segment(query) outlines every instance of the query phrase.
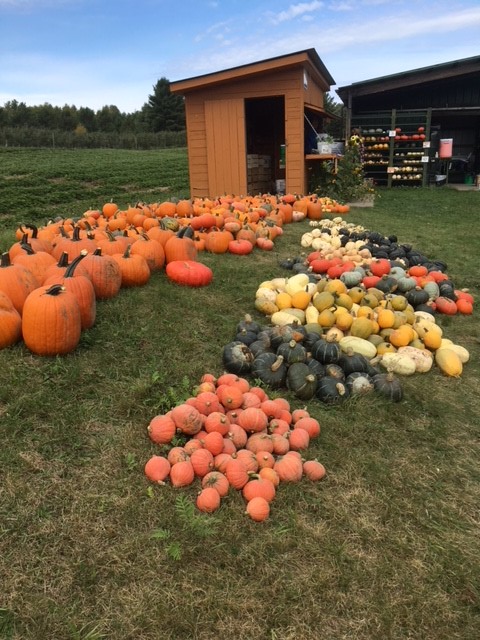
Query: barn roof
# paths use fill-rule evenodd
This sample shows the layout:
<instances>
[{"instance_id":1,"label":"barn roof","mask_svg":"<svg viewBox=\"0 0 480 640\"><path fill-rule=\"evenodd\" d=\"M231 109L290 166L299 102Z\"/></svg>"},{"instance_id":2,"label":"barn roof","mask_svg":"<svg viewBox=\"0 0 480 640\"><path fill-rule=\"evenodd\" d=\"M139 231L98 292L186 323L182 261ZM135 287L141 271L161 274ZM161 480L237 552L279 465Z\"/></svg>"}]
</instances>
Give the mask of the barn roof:
<instances>
[{"instance_id":1,"label":"barn roof","mask_svg":"<svg viewBox=\"0 0 480 640\"><path fill-rule=\"evenodd\" d=\"M414 85L461 76L478 73L480 72L480 55L439 64L428 66L358 82L337 88L336 92L344 102L347 96L353 97L383 92L394 89L399 89Z\"/></svg>"},{"instance_id":2,"label":"barn roof","mask_svg":"<svg viewBox=\"0 0 480 640\"><path fill-rule=\"evenodd\" d=\"M318 73L325 82L330 86L336 83L321 60L314 48L308 49L230 68L219 71L172 82L170 84L171 91L175 93L184 93L211 86L221 84L240 79L243 79L268 72L305 64L309 65L312 70Z\"/></svg>"}]
</instances>

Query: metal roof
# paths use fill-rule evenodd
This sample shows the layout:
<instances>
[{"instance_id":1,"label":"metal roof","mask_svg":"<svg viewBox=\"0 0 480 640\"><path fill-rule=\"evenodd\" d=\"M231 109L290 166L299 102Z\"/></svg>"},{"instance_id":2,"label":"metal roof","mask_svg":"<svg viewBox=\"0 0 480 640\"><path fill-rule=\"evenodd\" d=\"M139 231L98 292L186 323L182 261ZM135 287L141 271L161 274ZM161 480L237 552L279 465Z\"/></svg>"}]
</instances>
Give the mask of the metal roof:
<instances>
[{"instance_id":1,"label":"metal roof","mask_svg":"<svg viewBox=\"0 0 480 640\"><path fill-rule=\"evenodd\" d=\"M309 61L317 71L330 86L334 85L335 81L330 74L314 48L302 50L258 61L210 73L170 82L170 89L174 92L191 91L212 84L216 84L230 81L235 78L239 78L280 68L298 64Z\"/></svg>"},{"instance_id":2,"label":"metal roof","mask_svg":"<svg viewBox=\"0 0 480 640\"><path fill-rule=\"evenodd\" d=\"M480 71L480 55L424 67L379 77L357 82L337 88L336 91L339 96L350 94L355 95L374 93L377 91L384 91L389 88L406 86L420 82L425 82L444 79L448 77L462 75Z\"/></svg>"}]
</instances>

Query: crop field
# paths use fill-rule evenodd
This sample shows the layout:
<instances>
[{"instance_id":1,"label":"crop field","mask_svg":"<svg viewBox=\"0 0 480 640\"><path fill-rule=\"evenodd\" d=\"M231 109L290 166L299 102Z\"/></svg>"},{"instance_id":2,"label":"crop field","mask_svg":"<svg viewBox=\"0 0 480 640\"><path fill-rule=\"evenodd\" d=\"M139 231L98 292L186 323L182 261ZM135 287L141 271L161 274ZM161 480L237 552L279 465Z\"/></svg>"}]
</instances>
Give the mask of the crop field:
<instances>
[{"instance_id":1,"label":"crop field","mask_svg":"<svg viewBox=\"0 0 480 640\"><path fill-rule=\"evenodd\" d=\"M201 514L194 506L199 484L184 488L151 485L144 476L145 461L160 449L146 435L150 420L191 396L204 373L222 375L222 347L233 338L237 322L247 313L265 324L269 321L254 310L254 294L261 281L288 275L278 261L301 254L300 238L309 228L307 221L286 225L272 252L255 251L249 255L199 253L199 259L214 270L212 284L197 290L175 285L160 271L145 286L122 291L115 298L98 303L96 325L83 332L79 347L70 355L44 358L32 355L22 343L0 351L0 638L8 640L345 640L478 640L480 625L480 552L479 381L480 339L478 270L480 194L443 188L414 189L381 190L373 208L353 209L345 219L410 243L433 259L444 260L457 288L468 288L476 300L474 315L439 318L445 336L467 348L471 355L460 379L443 376L439 369L403 378L404 399L395 405L376 395L352 398L340 406L328 406L311 399L307 409L321 423L321 433L305 454L323 463L328 473L322 481L281 484L267 520L258 524L247 518L242 493L232 490L215 514ZM77 217L112 200L122 208L139 201L156 202L189 194L186 150L138 151L1 149L0 154L0 246L3 253L14 242L17 225L31 222L41 225L56 217ZM294 409L306 406L286 391L271 394L287 398Z\"/></svg>"}]
</instances>

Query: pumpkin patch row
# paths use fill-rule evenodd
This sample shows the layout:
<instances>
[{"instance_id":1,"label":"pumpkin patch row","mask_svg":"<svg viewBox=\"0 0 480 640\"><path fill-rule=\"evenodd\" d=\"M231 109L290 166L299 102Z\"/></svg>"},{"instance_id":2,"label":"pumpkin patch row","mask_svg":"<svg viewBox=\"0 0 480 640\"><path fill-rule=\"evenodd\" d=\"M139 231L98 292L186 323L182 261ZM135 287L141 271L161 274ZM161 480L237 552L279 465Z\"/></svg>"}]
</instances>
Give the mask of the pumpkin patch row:
<instances>
[{"instance_id":1,"label":"pumpkin patch row","mask_svg":"<svg viewBox=\"0 0 480 640\"><path fill-rule=\"evenodd\" d=\"M301 457L313 439L319 437L321 425L306 409L292 409L285 398L271 398L260 386L252 386L245 378L226 372L217 378L211 374L204 374L193 396L164 413L153 417L147 428L149 439L160 447L160 451L149 458L144 467L144 473L150 482L161 485L167 484L176 488L188 487L196 483L200 486L195 505L201 512L210 513L216 511L232 490L241 492L246 505L245 512L254 521L261 522L269 517L272 503L281 484L300 481L304 476L313 482L323 479L326 474L325 466L315 459L305 460Z\"/></svg>"}]
</instances>

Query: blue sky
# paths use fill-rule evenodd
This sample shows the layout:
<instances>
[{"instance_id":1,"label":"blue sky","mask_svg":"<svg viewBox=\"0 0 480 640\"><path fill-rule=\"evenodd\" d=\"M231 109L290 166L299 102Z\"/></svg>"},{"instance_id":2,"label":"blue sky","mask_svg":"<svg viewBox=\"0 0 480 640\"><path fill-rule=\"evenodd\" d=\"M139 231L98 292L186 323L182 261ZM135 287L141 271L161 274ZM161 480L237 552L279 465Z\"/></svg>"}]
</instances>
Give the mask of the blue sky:
<instances>
[{"instance_id":1,"label":"blue sky","mask_svg":"<svg viewBox=\"0 0 480 640\"><path fill-rule=\"evenodd\" d=\"M333 88L376 77L468 57L480 55L480 0L319 0L292 2L284 0L9 0L0 0L0 106L13 98L30 106L46 103L99 109L105 105L116 105L123 113L140 110L160 77L174 81L314 47L336 83Z\"/></svg>"}]
</instances>

